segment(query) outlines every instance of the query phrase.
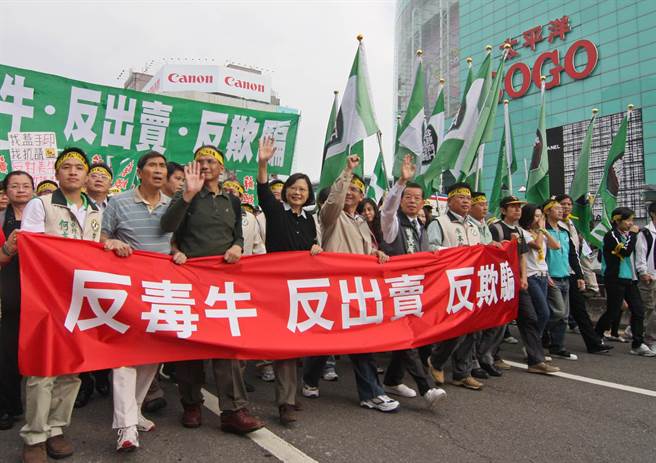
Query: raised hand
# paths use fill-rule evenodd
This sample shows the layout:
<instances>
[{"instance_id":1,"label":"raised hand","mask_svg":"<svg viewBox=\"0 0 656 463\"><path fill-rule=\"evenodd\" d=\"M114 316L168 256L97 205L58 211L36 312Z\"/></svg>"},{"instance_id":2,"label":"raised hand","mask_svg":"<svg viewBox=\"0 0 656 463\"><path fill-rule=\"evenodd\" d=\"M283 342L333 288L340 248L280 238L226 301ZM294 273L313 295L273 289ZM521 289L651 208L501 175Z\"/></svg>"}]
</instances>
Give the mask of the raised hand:
<instances>
[{"instance_id":1,"label":"raised hand","mask_svg":"<svg viewBox=\"0 0 656 463\"><path fill-rule=\"evenodd\" d=\"M416 166L413 162L412 158L413 156L409 154L406 154L402 163L400 172L400 176L399 180L403 183L407 182L415 176L416 170Z\"/></svg>"},{"instance_id":2,"label":"raised hand","mask_svg":"<svg viewBox=\"0 0 656 463\"><path fill-rule=\"evenodd\" d=\"M203 188L204 182L204 175L201 171L200 164L195 161L189 163L184 167L185 175L185 183L183 193L183 197L186 202L190 202L193 197Z\"/></svg>"},{"instance_id":3,"label":"raised hand","mask_svg":"<svg viewBox=\"0 0 656 463\"><path fill-rule=\"evenodd\" d=\"M358 167L360 163L360 157L357 155L351 155L347 157L347 162L346 164L347 170L352 171Z\"/></svg>"},{"instance_id":4,"label":"raised hand","mask_svg":"<svg viewBox=\"0 0 656 463\"><path fill-rule=\"evenodd\" d=\"M277 149L274 145L274 140L272 136L266 136L259 139L258 161L260 163L266 163L272 158L275 153Z\"/></svg>"}]
</instances>

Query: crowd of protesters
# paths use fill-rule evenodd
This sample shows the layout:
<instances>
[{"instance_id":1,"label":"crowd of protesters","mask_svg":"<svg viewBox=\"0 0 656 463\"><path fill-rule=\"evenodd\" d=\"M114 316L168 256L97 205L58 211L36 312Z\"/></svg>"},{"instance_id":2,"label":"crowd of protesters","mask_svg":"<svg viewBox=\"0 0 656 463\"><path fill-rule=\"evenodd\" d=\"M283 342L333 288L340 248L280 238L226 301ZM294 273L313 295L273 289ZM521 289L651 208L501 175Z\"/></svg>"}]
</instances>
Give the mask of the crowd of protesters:
<instances>
[{"instance_id":1,"label":"crowd of protesters","mask_svg":"<svg viewBox=\"0 0 656 463\"><path fill-rule=\"evenodd\" d=\"M21 377L18 370L18 341L20 314L20 285L17 240L19 230L104 243L104 249L126 259L137 249L166 254L178 265L184 265L189 257L220 256L230 265L245 255L290 251L354 253L374 256L382 265L394 256L461 246L500 246L503 241L516 241L520 260L517 325L530 373L551 374L559 371L553 359L578 360L567 346L567 335L580 334L590 354L607 354L612 348L608 341L631 342L629 353L646 357L656 356L656 250L656 203L649 206L650 223L641 230L633 223L634 211L621 206L612 213L612 226L598 252L607 300L606 310L595 325L588 312L589 297L599 293L594 254L571 222L572 199L564 194L539 205L528 204L511 195L500 200L500 218L489 221L487 198L464 183L449 185L446 214L433 214L421 186L412 182L416 169L409 156L403 161L399 177L381 204L365 198L365 182L355 173L361 160L351 155L333 185L315 195L309 176L297 172L284 181L268 179L267 165L275 151L273 139L260 140L257 180L258 207L242 202L244 188L237 180L224 180L224 154L214 146L198 147L190 163L182 167L154 150L142 156L137 165L138 187L111 196L112 169L104 163L90 164L85 153L76 147L62 150L55 163L54 181L48 180L35 185L29 173L14 170L5 177L0 196L1 293L0 348L0 429L6 430L21 422L24 462L41 462L73 455L73 444L64 433L76 408L84 407L94 393L112 396L116 449L121 452L139 448L139 433L152 431L156 424L144 416L168 405L159 381L162 377L176 380L183 411L180 424L191 429L202 425L204 368L213 369L221 412L221 430L242 435L263 427L265 422L248 412L250 385L244 381L245 362L227 359L194 360L162 365L127 365L109 370L53 377ZM484 380L502 375L511 366L500 357L503 339L513 339L503 326L442 341L434 345L392 352L386 365L378 362L373 353L350 355L360 406L388 413L399 409L399 401L390 396L409 398L420 396L430 410L445 398L445 370L450 370L450 383L471 390L481 390ZM320 398L320 380L335 381L338 377L333 356L255 362L261 380L275 382L275 399L281 423L289 425L299 419L299 395L311 399ZM618 332L624 307L630 311L630 329ZM416 388L403 383L407 371Z\"/></svg>"}]
</instances>

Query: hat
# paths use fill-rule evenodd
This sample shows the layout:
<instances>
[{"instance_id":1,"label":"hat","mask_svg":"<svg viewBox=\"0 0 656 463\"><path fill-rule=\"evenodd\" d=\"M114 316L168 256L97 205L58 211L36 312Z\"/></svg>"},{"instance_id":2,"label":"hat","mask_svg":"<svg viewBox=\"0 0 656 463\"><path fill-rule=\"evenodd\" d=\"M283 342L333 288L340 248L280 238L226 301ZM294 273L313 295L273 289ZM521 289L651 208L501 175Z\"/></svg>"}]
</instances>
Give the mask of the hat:
<instances>
[{"instance_id":1,"label":"hat","mask_svg":"<svg viewBox=\"0 0 656 463\"><path fill-rule=\"evenodd\" d=\"M89 162L87 157L85 153L82 149L76 148L66 148L60 153L56 159L55 164L55 171L57 171L63 162L69 159L77 159L85 165L87 172L89 169Z\"/></svg>"},{"instance_id":2,"label":"hat","mask_svg":"<svg viewBox=\"0 0 656 463\"><path fill-rule=\"evenodd\" d=\"M500 206L501 208L505 208L510 205L523 205L527 203L528 202L519 199L518 197L514 196L507 196L503 198L502 198L500 202Z\"/></svg>"},{"instance_id":3,"label":"hat","mask_svg":"<svg viewBox=\"0 0 656 463\"><path fill-rule=\"evenodd\" d=\"M487 202L487 198L484 192L472 192L472 204L482 203L483 202Z\"/></svg>"},{"instance_id":4,"label":"hat","mask_svg":"<svg viewBox=\"0 0 656 463\"><path fill-rule=\"evenodd\" d=\"M113 173L111 169L106 163L102 162L99 162L92 164L90 169L89 174L96 173L100 173L100 174L108 176L112 181L113 177Z\"/></svg>"}]
</instances>

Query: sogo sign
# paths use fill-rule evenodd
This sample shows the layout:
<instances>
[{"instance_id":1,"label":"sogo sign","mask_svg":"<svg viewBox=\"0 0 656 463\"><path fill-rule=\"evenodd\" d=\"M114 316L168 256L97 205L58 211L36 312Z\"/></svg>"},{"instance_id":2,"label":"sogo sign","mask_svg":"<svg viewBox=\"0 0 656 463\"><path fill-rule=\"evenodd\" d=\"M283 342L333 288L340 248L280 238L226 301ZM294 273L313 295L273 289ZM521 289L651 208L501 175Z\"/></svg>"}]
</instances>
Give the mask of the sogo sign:
<instances>
[{"instance_id":1,"label":"sogo sign","mask_svg":"<svg viewBox=\"0 0 656 463\"><path fill-rule=\"evenodd\" d=\"M271 98L271 86L269 76L263 75L222 66L164 65L144 88L144 92L162 92L195 91L214 93L221 93L269 103Z\"/></svg>"},{"instance_id":2,"label":"sogo sign","mask_svg":"<svg viewBox=\"0 0 656 463\"><path fill-rule=\"evenodd\" d=\"M579 80L588 77L594 70L598 62L598 51L595 45L588 40L578 40L571 45L562 58L558 49L545 52L539 55L531 68L527 64L520 62L511 65L507 70L504 81L505 92L513 99L522 98L530 88L532 81L539 90L541 83L541 76L548 74L545 86L547 90L560 85L563 69L572 79ZM507 38L499 48L503 50L506 45L510 45L508 61L520 55L520 50L514 47L530 48L534 52L538 43L547 40L550 44L559 39L564 42L566 36L571 30L568 15L549 21L547 28L549 33L548 37L543 37L543 26L539 25L523 32L521 37L522 43L516 38ZM582 68L575 65L576 57L583 54L586 56L585 64ZM542 69L551 61L551 67L546 74Z\"/></svg>"}]
</instances>

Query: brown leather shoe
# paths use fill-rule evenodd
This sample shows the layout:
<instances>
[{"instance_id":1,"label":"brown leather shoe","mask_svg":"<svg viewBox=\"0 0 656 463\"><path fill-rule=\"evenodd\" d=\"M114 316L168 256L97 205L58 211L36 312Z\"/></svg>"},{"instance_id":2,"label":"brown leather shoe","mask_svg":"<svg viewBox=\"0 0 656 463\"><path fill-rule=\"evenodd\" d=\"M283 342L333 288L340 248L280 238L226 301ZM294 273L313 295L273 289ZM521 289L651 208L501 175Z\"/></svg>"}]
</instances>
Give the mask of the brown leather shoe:
<instances>
[{"instance_id":1,"label":"brown leather shoe","mask_svg":"<svg viewBox=\"0 0 656 463\"><path fill-rule=\"evenodd\" d=\"M47 459L46 446L44 442L32 445L24 444L23 448L22 457L22 463L47 463Z\"/></svg>"},{"instance_id":2,"label":"brown leather shoe","mask_svg":"<svg viewBox=\"0 0 656 463\"><path fill-rule=\"evenodd\" d=\"M457 380L455 379L451 381L451 384L458 386L461 386L468 389L473 390L479 390L483 388L483 384L475 379L471 376L465 377L467 378Z\"/></svg>"},{"instance_id":3,"label":"brown leather shoe","mask_svg":"<svg viewBox=\"0 0 656 463\"><path fill-rule=\"evenodd\" d=\"M543 374L549 374L559 372L560 368L542 362L528 367L527 371L530 373Z\"/></svg>"},{"instance_id":4,"label":"brown leather shoe","mask_svg":"<svg viewBox=\"0 0 656 463\"><path fill-rule=\"evenodd\" d=\"M202 423L201 406L200 404L191 405L187 405L183 404L184 411L181 422L184 427L189 428L196 428L200 427Z\"/></svg>"},{"instance_id":5,"label":"brown leather shoe","mask_svg":"<svg viewBox=\"0 0 656 463\"><path fill-rule=\"evenodd\" d=\"M428 360L429 370L434 380L437 385L443 385L445 382L444 371L442 370L437 369L433 366L431 361L430 358Z\"/></svg>"},{"instance_id":6,"label":"brown leather shoe","mask_svg":"<svg viewBox=\"0 0 656 463\"><path fill-rule=\"evenodd\" d=\"M263 422L249 413L247 409L244 408L236 411L229 411L221 413L221 430L225 432L229 432L237 434L246 434L261 428L265 426Z\"/></svg>"},{"instance_id":7,"label":"brown leather shoe","mask_svg":"<svg viewBox=\"0 0 656 463\"><path fill-rule=\"evenodd\" d=\"M74 453L74 449L71 441L66 437L62 433L62 435L55 436L47 439L46 444L47 455L54 459L60 459L65 458L70 456Z\"/></svg>"},{"instance_id":8,"label":"brown leather shoe","mask_svg":"<svg viewBox=\"0 0 656 463\"><path fill-rule=\"evenodd\" d=\"M295 410L294 406L290 404L284 404L279 406L279 417L281 424L286 425L297 421Z\"/></svg>"}]
</instances>

